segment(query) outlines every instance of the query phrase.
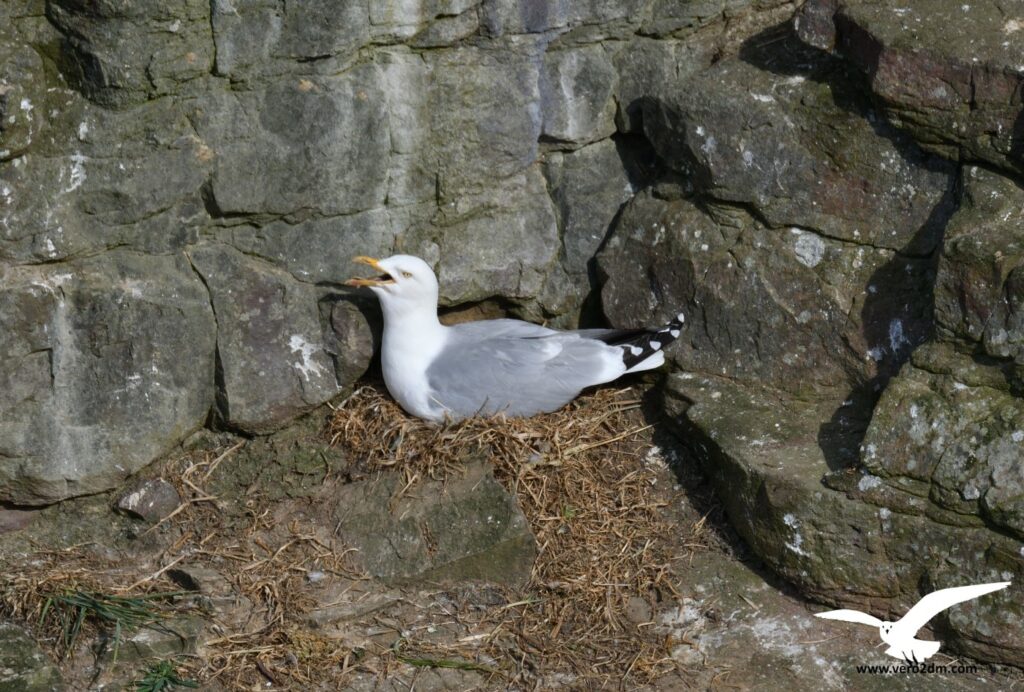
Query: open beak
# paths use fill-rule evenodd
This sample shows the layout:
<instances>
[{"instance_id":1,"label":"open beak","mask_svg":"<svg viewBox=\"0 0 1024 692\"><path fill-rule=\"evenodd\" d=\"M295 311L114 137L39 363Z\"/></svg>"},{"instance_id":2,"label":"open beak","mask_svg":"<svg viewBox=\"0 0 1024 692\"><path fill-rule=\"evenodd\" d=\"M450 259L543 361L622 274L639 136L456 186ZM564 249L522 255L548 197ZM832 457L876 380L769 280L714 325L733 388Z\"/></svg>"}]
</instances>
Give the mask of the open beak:
<instances>
[{"instance_id":1,"label":"open beak","mask_svg":"<svg viewBox=\"0 0 1024 692\"><path fill-rule=\"evenodd\" d=\"M353 278L345 281L345 285L357 287L374 287L395 284L394 280L380 264L379 260L364 256L356 256L352 261L357 263L366 264L383 274L375 278Z\"/></svg>"}]
</instances>

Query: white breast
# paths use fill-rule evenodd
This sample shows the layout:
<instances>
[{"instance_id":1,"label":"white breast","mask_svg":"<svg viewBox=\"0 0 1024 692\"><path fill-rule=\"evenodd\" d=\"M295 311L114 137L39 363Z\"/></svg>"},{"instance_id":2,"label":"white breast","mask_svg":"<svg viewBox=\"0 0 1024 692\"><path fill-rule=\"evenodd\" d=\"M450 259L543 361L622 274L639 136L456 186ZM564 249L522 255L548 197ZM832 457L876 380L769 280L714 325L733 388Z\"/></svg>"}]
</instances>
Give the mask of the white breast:
<instances>
[{"instance_id":1,"label":"white breast","mask_svg":"<svg viewBox=\"0 0 1024 692\"><path fill-rule=\"evenodd\" d=\"M427 369L443 348L445 332L427 329L419 330L414 323L404 322L397 325L385 324L381 356L385 383L393 398L409 413L415 416L432 420L443 420L444 410L431 396L426 374Z\"/></svg>"}]
</instances>

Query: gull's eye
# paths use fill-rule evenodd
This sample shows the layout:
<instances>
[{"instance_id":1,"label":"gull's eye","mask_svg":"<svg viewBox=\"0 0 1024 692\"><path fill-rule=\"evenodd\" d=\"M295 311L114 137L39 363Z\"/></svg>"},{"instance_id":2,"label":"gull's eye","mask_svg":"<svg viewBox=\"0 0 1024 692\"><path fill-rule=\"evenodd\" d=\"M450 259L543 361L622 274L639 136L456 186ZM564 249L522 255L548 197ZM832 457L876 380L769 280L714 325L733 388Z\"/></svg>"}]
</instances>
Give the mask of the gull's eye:
<instances>
[{"instance_id":1,"label":"gull's eye","mask_svg":"<svg viewBox=\"0 0 1024 692\"><path fill-rule=\"evenodd\" d=\"M403 277L408 279L413 277L413 273L406 271L402 271L401 273Z\"/></svg>"}]
</instances>

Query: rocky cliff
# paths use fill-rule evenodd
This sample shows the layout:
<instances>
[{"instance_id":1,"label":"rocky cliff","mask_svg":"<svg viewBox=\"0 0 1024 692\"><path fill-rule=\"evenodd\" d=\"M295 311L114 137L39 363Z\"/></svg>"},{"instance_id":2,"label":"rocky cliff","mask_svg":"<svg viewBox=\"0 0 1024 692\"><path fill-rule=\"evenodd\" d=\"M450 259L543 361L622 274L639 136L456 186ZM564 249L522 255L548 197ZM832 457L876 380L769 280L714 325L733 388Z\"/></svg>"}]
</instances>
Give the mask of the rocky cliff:
<instances>
[{"instance_id":1,"label":"rocky cliff","mask_svg":"<svg viewBox=\"0 0 1024 692\"><path fill-rule=\"evenodd\" d=\"M715 481L735 527L772 568L816 599L898 614L926 590L968 582L1019 579L1024 571L1024 240L1020 222L1024 204L1024 65L1019 64L1024 2L913 0L896 9L881 1L643 0L540 2L535 0L253 1L6 0L0 11L0 501L32 506L109 489L206 425L248 433L267 433L344 391L366 370L371 356L372 303L341 287L354 254L418 253L436 265L447 307L490 301L519 316L566 325L603 316L621 327L659 322L683 308L691 324L674 350L664 405L677 430ZM1014 589L939 622L944 638L976 657L1012 662L1024 654L1024 610Z\"/></svg>"}]
</instances>

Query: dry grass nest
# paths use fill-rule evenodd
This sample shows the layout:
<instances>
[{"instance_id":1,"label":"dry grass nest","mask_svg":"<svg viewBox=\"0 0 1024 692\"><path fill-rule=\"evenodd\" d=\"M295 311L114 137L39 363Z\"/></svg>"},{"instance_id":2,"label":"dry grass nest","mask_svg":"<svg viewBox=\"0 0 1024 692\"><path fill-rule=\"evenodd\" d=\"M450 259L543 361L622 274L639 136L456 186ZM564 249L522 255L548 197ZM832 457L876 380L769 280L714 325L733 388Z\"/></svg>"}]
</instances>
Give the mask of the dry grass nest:
<instances>
[{"instance_id":1,"label":"dry grass nest","mask_svg":"<svg viewBox=\"0 0 1024 692\"><path fill-rule=\"evenodd\" d=\"M329 430L332 442L374 466L400 468L410 486L422 478L442 479L459 471L460 463L484 450L499 480L518 499L540 549L525 593L489 613L479 627L512 633L516 642L483 647L488 659L508 662L514 680L536 682L556 678L580 687L647 684L674 667L667 642L654 622L639 622L626 611L640 599L654 613L679 599L672 581L672 562L687 559L707 542L703 519L686 528L673 523L663 511L679 494L665 483L665 464L650 440L651 423L645 423L635 389L600 389L555 412L528 418L474 418L437 427L407 416L378 388L364 386L336 409ZM489 634L483 645L497 638Z\"/></svg>"},{"instance_id":2,"label":"dry grass nest","mask_svg":"<svg viewBox=\"0 0 1024 692\"><path fill-rule=\"evenodd\" d=\"M162 537L148 560L114 564L88 545L12 557L0 583L0 612L30 625L59 659L82 653L83 641L102 633L114 641L129 628L157 625L200 610L209 631L196 654L176 660L176 674L238 690L272 683L275 689L339 689L353 673L390 679L426 668L459 668L483 676L481 684L498 689L638 687L677 668L655 616L680 600L673 584L673 565L708 543L703 521L683 527L666 515L666 506L680 498L663 460L650 441L651 425L644 421L635 390L601 389L554 413L523 419L474 419L438 426L407 417L379 387L365 386L334 407L324 434L363 474L403 473L402 492L410 492L422 479L443 480L461 471L466 459L486 454L499 481L516 497L536 539L539 553L528 584L522 590L491 589L500 595L488 606L459 609L456 599L400 600L423 626L382 625L402 616L388 611L368 617L377 632L393 632L358 646L311 627L304 616L313 609L308 578L312 571L366 584L356 555L312 515L302 521L284 520L256 493L240 507L226 505L207 489L242 444L172 459L163 470L184 499L178 510L148 531ZM168 578L174 567L187 564L214 565L246 615L226 622Z\"/></svg>"}]
</instances>

